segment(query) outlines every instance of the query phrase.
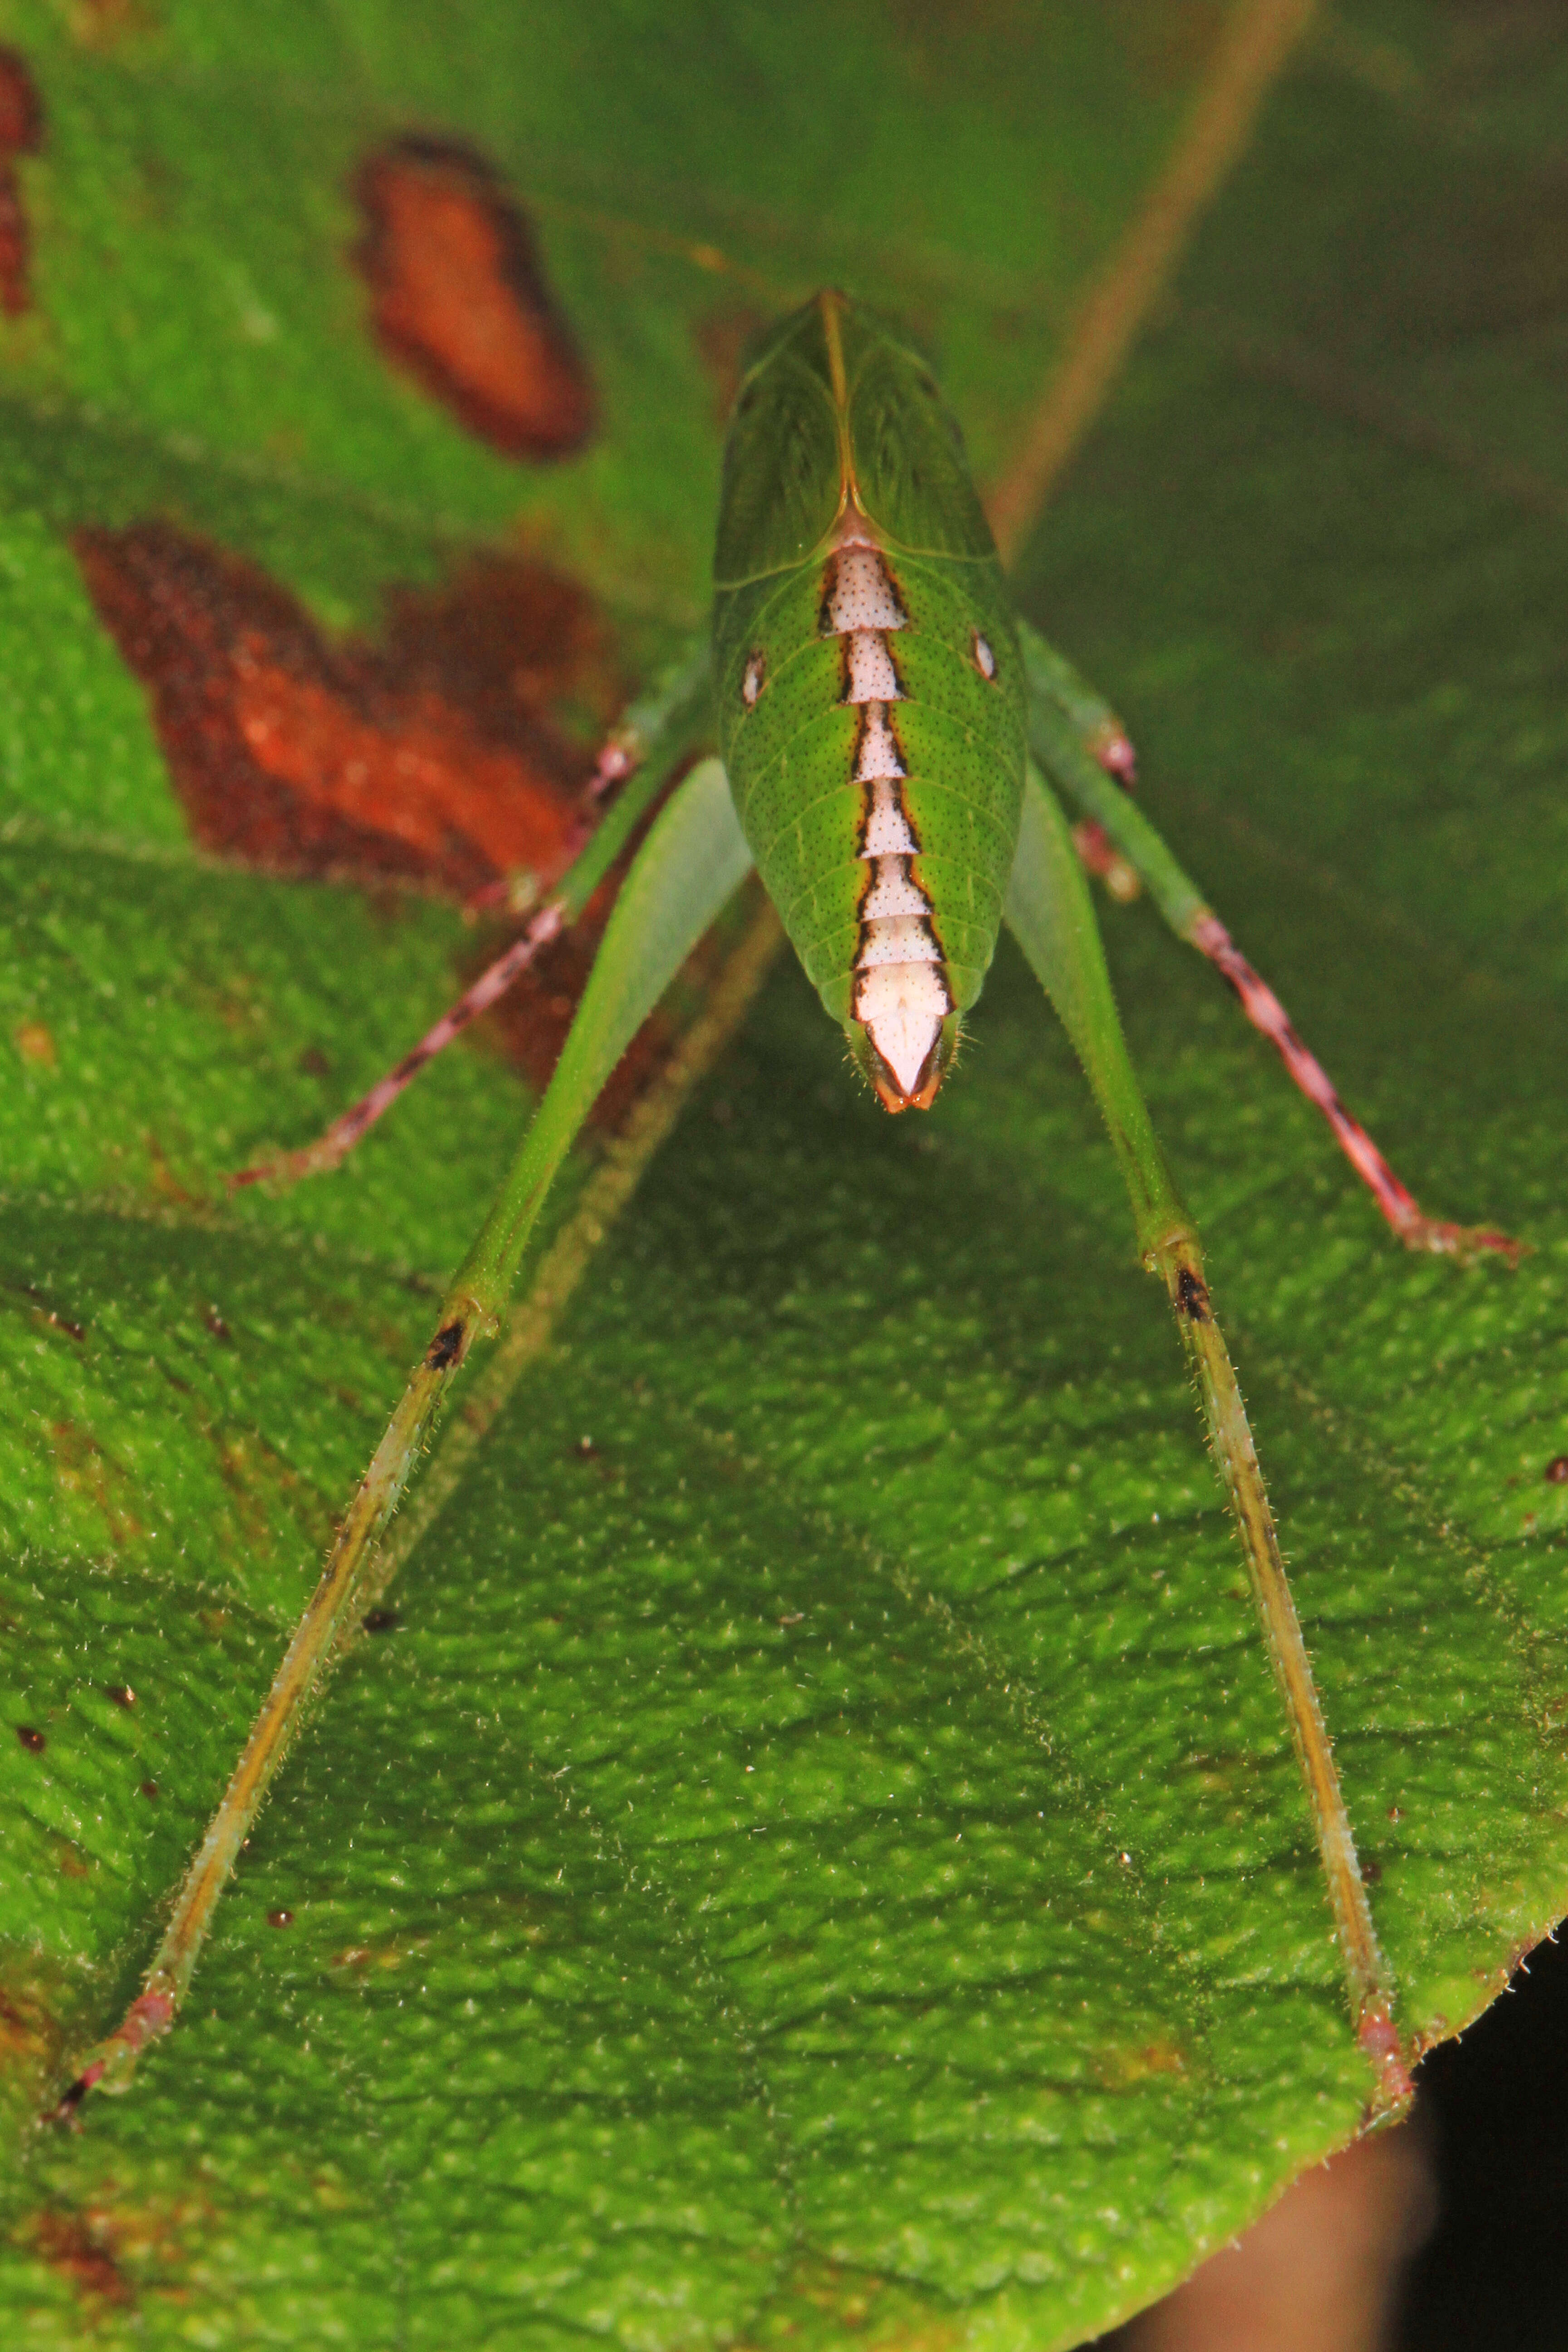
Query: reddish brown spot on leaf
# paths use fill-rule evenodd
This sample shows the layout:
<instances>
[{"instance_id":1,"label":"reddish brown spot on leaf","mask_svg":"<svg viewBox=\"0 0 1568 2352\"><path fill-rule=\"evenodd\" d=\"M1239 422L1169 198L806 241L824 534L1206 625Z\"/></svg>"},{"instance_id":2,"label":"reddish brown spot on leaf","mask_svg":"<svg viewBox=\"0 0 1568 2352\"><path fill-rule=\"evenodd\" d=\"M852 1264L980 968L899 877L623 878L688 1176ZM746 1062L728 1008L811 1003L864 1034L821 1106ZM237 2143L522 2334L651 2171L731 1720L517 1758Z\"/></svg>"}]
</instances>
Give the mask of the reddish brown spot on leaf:
<instances>
[{"instance_id":1,"label":"reddish brown spot on leaf","mask_svg":"<svg viewBox=\"0 0 1568 2352\"><path fill-rule=\"evenodd\" d=\"M58 1066L58 1054L54 1037L47 1025L35 1020L25 1020L17 1024L13 1033L14 1041L22 1061L36 1067L53 1068Z\"/></svg>"},{"instance_id":2,"label":"reddish brown spot on leaf","mask_svg":"<svg viewBox=\"0 0 1568 2352\"><path fill-rule=\"evenodd\" d=\"M16 1726L16 1736L23 1748L30 1753L42 1753L47 1745L46 1736L33 1726Z\"/></svg>"},{"instance_id":3,"label":"reddish brown spot on leaf","mask_svg":"<svg viewBox=\"0 0 1568 2352\"><path fill-rule=\"evenodd\" d=\"M44 119L41 101L25 61L15 48L0 46L0 310L12 318L24 314L31 305L29 269L31 239L16 165L20 156L37 152L42 145Z\"/></svg>"},{"instance_id":4,"label":"reddish brown spot on leaf","mask_svg":"<svg viewBox=\"0 0 1568 2352\"><path fill-rule=\"evenodd\" d=\"M159 1794L158 1786L155 1780L148 1780L139 1784L139 1793L150 1801L156 1800Z\"/></svg>"},{"instance_id":5,"label":"reddish brown spot on leaf","mask_svg":"<svg viewBox=\"0 0 1568 2352\"><path fill-rule=\"evenodd\" d=\"M136 1696L133 1689L127 1685L105 1685L106 1696L118 1706L128 1709L135 1705Z\"/></svg>"},{"instance_id":6,"label":"reddish brown spot on leaf","mask_svg":"<svg viewBox=\"0 0 1568 2352\"><path fill-rule=\"evenodd\" d=\"M84 2294L97 2301L122 2305L133 2301L132 2290L109 2247L89 2220L79 2214L57 2210L46 2210L37 2217L32 2228L33 2245L45 2263Z\"/></svg>"},{"instance_id":7,"label":"reddish brown spot on leaf","mask_svg":"<svg viewBox=\"0 0 1568 2352\"><path fill-rule=\"evenodd\" d=\"M577 827L576 790L587 763L553 725L541 705L571 684L595 703L609 700L596 614L586 597L565 581L521 562L493 560L473 565L447 590L394 593L384 645L330 641L293 596L251 562L158 520L119 530L80 530L76 551L100 617L151 696L162 745L195 837L205 847L271 870L407 877L468 896L506 871L524 866L548 883L569 860Z\"/></svg>"},{"instance_id":8,"label":"reddish brown spot on leaf","mask_svg":"<svg viewBox=\"0 0 1568 2352\"><path fill-rule=\"evenodd\" d=\"M366 228L354 259L372 293L374 329L384 352L474 434L508 456L541 459L560 457L579 448L593 430L595 405L585 367L546 286L528 222L493 168L469 149L432 140L405 139L382 151L363 167L355 187Z\"/></svg>"},{"instance_id":9,"label":"reddish brown spot on leaf","mask_svg":"<svg viewBox=\"0 0 1568 2352\"><path fill-rule=\"evenodd\" d=\"M156 12L138 0L74 0L69 20L71 37L84 49L110 52L127 39L159 29Z\"/></svg>"},{"instance_id":10,"label":"reddish brown spot on leaf","mask_svg":"<svg viewBox=\"0 0 1568 2352\"><path fill-rule=\"evenodd\" d=\"M504 873L529 870L541 896L559 878L597 817L583 796L592 761L554 723L549 706L563 698L606 725L620 694L596 607L574 584L521 560L486 558L440 591L393 590L381 642L330 640L289 593L254 564L161 520L78 531L75 549L100 617L148 692L163 751L195 838L205 848L267 870L373 879L392 875L475 898ZM571 930L550 942L483 1024L538 1088L549 1080L630 853ZM663 1012L644 1026L595 1110L595 1124L617 1126L668 1056L679 1026ZM501 946L495 932L477 935L458 985L475 980ZM149 1136L154 1187L184 1197Z\"/></svg>"},{"instance_id":11,"label":"reddish brown spot on leaf","mask_svg":"<svg viewBox=\"0 0 1568 2352\"><path fill-rule=\"evenodd\" d=\"M58 2005L42 1983L14 1975L0 1984L0 2060L7 2068L51 2063L58 2060Z\"/></svg>"},{"instance_id":12,"label":"reddish brown spot on leaf","mask_svg":"<svg viewBox=\"0 0 1568 2352\"><path fill-rule=\"evenodd\" d=\"M294 1915L289 1909L280 1907L269 1911L267 1916L268 1925L276 1928L286 1928L293 1924Z\"/></svg>"},{"instance_id":13,"label":"reddish brown spot on leaf","mask_svg":"<svg viewBox=\"0 0 1568 2352\"><path fill-rule=\"evenodd\" d=\"M1568 1454L1553 1457L1546 1465L1544 1475L1548 1484L1568 1484Z\"/></svg>"}]
</instances>

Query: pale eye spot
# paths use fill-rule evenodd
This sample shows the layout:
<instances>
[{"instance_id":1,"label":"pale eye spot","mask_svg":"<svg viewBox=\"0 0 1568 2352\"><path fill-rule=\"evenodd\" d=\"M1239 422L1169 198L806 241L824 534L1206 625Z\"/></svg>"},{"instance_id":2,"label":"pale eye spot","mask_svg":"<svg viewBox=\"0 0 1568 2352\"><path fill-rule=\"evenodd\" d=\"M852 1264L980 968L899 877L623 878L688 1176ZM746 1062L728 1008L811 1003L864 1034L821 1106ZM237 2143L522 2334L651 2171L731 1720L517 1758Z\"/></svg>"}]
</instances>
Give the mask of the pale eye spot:
<instances>
[{"instance_id":1,"label":"pale eye spot","mask_svg":"<svg viewBox=\"0 0 1568 2352\"><path fill-rule=\"evenodd\" d=\"M742 681L742 698L748 710L754 708L765 684L766 671L765 657L761 649L756 649L749 656Z\"/></svg>"},{"instance_id":2,"label":"pale eye spot","mask_svg":"<svg viewBox=\"0 0 1568 2352\"><path fill-rule=\"evenodd\" d=\"M993 649L987 639L977 629L972 633L972 657L981 675L989 681L996 675L996 662Z\"/></svg>"}]
</instances>

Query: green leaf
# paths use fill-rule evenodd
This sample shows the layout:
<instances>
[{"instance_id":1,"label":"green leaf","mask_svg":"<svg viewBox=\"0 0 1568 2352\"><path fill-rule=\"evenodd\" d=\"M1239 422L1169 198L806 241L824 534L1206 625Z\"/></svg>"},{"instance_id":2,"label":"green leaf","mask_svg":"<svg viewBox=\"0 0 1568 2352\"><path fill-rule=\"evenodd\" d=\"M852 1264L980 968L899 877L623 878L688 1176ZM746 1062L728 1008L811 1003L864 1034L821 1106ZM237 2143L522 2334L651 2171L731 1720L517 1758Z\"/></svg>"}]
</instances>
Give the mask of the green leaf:
<instances>
[{"instance_id":1,"label":"green leaf","mask_svg":"<svg viewBox=\"0 0 1568 2352\"><path fill-rule=\"evenodd\" d=\"M1065 1040L1005 946L936 1111L890 1122L858 1089L797 971L780 965L545 1343L562 1273L595 1238L595 1168L584 1159L524 1309L515 1385L407 1522L392 1628L367 1635L285 1773L218 1918L189 2010L77 2137L32 2126L76 2059L113 2021L523 1111L527 1090L493 1045L458 1049L425 1078L340 1174L280 1200L221 1184L267 1144L300 1142L399 1055L472 968L474 942L448 898L288 878L197 850L73 534L156 522L301 602L266 642L251 717L321 708L306 627L374 631L387 593L447 580L511 535L609 602L630 668L651 659L706 596L722 370L745 311L764 314L836 277L929 331L984 476L994 488L1026 439L1077 300L1101 274L1213 60L1209 11L16 8L45 142L13 165L33 236L33 309L4 326L5 1241L0 1253L5 1707L0 1719L0 2042L11 2134L0 2300L37 2344L1075 2344L1178 2278L1358 2126L1370 2079L1352 2043L1323 1894L1286 1732L1158 1290ZM1157 1123L1209 1246L1410 2034L1458 2031L1568 1902L1558 1643L1568 1491L1546 1465L1563 1453L1559 922L1564 662L1556 621L1567 481L1550 372L1559 362L1561 197L1544 167L1568 98L1568 52L1514 15L1361 0L1312 39L1270 101L1182 278L1020 569L1024 603L1123 707L1143 754L1140 793L1361 1114L1433 1209L1499 1221L1535 1245L1518 1273L1401 1255L1333 1148L1210 974L1142 907L1106 914L1111 965ZM364 160L411 130L468 142L529 211L554 299L587 359L603 427L580 457L547 467L502 457L387 360L349 262ZM333 711L413 726L395 678L342 661ZM161 572L166 611L216 609L219 572ZM571 673L586 732L607 689Z\"/></svg>"}]
</instances>

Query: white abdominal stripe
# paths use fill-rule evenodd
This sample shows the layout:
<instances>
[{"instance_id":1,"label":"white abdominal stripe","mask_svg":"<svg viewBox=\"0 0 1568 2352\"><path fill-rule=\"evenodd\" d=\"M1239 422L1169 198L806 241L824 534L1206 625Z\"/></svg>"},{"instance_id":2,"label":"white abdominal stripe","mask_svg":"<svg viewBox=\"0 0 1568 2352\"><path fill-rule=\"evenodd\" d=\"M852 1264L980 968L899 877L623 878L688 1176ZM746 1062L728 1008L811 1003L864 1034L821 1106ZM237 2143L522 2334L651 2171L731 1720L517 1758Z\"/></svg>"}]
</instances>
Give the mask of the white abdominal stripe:
<instances>
[{"instance_id":1,"label":"white abdominal stripe","mask_svg":"<svg viewBox=\"0 0 1568 2352\"><path fill-rule=\"evenodd\" d=\"M903 696L889 636L910 624L879 548L864 540L841 542L826 573L819 631L843 641L844 701L861 709L852 779L864 789L866 812L858 856L870 865L869 886L861 906L852 1011L905 1098L914 1097L945 1020L954 1008L929 899L911 869L919 845L902 793L905 770L891 709Z\"/></svg>"}]
</instances>

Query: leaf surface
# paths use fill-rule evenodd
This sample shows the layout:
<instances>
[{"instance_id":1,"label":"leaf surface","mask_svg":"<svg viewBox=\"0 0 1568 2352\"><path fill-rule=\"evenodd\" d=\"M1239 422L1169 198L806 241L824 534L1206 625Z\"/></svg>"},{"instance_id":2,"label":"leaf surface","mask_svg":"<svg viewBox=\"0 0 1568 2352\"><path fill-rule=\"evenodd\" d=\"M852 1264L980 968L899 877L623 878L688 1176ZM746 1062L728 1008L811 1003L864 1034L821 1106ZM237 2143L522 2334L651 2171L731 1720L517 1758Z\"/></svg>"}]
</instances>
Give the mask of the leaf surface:
<instances>
[{"instance_id":1,"label":"leaf surface","mask_svg":"<svg viewBox=\"0 0 1568 2352\"><path fill-rule=\"evenodd\" d=\"M1075 306L1169 152L1220 29L1211 10L16 10L9 20L43 104L43 144L12 164L32 232L30 306L5 327L4 1709L0 1983L12 2149L0 2296L37 2345L1075 2344L1178 2278L1357 2126L1370 2090L1351 2041L1307 1814L1159 1293L1134 1262L1110 1147L1021 962L1004 950L973 1044L928 1118L892 1122L856 1093L840 1040L782 963L439 1507L413 1517L382 1631L342 1670L258 1826L184 2020L78 2137L37 2133L31 2117L132 1987L341 1508L499 1173L528 1098L493 1039L447 1056L338 1176L280 1199L227 1198L223 1173L307 1137L415 1037L473 967L462 920L389 848L310 798L344 746L470 772L470 737L516 795L570 779L620 685L700 614L726 374L751 317L836 277L931 337L994 488L1019 448ZM1018 572L1024 604L1123 707L1143 754L1140 792L1321 1056L1431 1208L1497 1219L1534 1245L1518 1274L1405 1259L1212 976L1139 906L1106 916L1112 963L1164 1139L1205 1233L1408 2029L1427 2041L1460 2030L1566 1905L1561 1315L1563 659L1555 617L1567 491L1551 399L1561 366L1560 183L1568 51L1525 18L1363 0L1313 37ZM581 454L552 466L503 455L376 343L354 252L357 173L384 152L426 204L482 240L487 170L520 199L601 421ZM610 609L537 692L478 676L474 614L438 604L474 558L541 563ZM310 805L325 845L313 877L257 870L209 814L226 778ZM133 673L137 633L189 614L187 667L149 698ZM591 1150L558 1212L557 1247L590 1251ZM79 533L110 534L121 602L110 618Z\"/></svg>"}]
</instances>

